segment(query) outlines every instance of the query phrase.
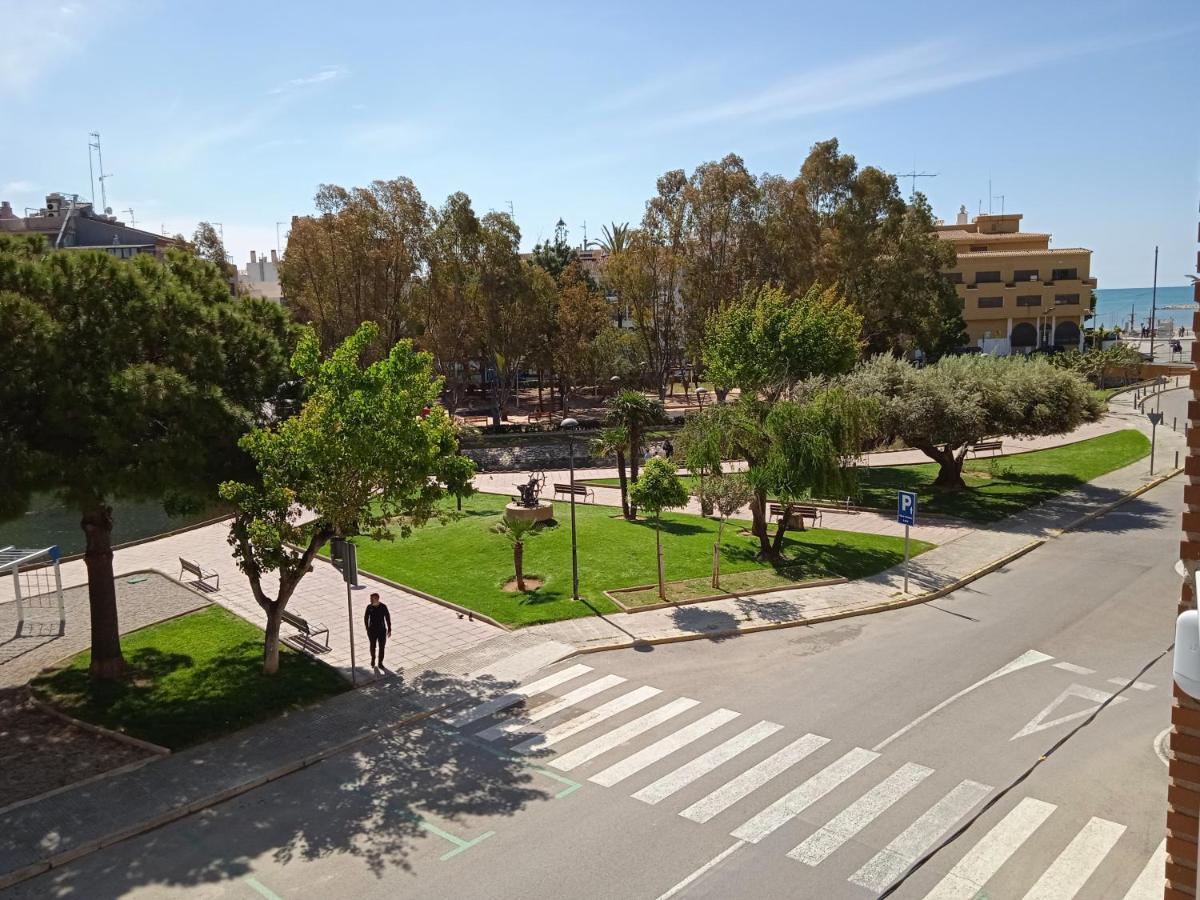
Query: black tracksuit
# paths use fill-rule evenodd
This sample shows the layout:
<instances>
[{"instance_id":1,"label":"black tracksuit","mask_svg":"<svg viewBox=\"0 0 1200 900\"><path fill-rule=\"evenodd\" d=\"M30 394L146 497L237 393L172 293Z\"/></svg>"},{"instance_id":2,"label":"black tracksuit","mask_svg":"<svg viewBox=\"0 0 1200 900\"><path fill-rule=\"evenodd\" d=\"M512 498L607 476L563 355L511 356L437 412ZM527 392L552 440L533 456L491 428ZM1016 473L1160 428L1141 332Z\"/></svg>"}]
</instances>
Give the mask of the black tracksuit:
<instances>
[{"instance_id":1,"label":"black tracksuit","mask_svg":"<svg viewBox=\"0 0 1200 900\"><path fill-rule=\"evenodd\" d=\"M381 602L377 605L368 603L364 616L364 623L368 636L373 667L378 657L378 664L383 666L386 639L391 629L390 613L386 605ZM378 647L378 656L376 652Z\"/></svg>"}]
</instances>

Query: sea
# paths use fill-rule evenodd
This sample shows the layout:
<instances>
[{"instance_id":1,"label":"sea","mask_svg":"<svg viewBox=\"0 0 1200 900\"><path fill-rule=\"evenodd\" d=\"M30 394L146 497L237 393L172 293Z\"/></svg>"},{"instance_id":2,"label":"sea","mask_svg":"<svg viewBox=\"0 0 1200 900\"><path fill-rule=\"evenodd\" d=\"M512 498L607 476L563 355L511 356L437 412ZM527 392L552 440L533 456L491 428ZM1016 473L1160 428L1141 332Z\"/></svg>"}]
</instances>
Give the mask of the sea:
<instances>
[{"instance_id":1,"label":"sea","mask_svg":"<svg viewBox=\"0 0 1200 900\"><path fill-rule=\"evenodd\" d=\"M1152 288L1096 289L1097 299L1094 322L1108 329L1118 326L1128 329L1132 313L1135 329L1150 321L1152 306ZM1192 317L1197 305L1193 300L1193 289L1190 285L1172 286L1159 285L1157 289L1155 300L1156 318L1160 323L1169 319L1190 329Z\"/></svg>"}]
</instances>

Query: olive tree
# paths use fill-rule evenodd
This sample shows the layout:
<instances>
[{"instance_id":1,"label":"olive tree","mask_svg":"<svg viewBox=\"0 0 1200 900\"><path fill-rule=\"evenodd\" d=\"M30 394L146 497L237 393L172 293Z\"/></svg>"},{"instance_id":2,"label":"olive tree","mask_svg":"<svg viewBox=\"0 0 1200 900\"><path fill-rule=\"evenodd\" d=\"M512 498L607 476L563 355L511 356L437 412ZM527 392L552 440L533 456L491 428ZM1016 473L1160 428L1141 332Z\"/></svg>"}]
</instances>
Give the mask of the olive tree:
<instances>
[{"instance_id":1,"label":"olive tree","mask_svg":"<svg viewBox=\"0 0 1200 900\"><path fill-rule=\"evenodd\" d=\"M661 539L661 514L664 509L686 506L688 498L687 490L676 474L674 466L665 458L657 457L648 461L639 479L630 490L631 503L642 508L653 515L655 528L658 590L660 600L666 600Z\"/></svg>"}]
</instances>

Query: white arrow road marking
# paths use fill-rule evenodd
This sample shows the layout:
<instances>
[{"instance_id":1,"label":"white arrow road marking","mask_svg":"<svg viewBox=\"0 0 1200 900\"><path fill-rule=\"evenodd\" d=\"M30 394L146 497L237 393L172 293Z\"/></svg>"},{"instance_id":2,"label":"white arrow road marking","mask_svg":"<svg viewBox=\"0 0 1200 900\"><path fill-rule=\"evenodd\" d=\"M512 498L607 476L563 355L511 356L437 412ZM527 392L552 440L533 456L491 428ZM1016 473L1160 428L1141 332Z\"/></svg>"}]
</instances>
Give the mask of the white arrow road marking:
<instances>
[{"instance_id":1,"label":"white arrow road marking","mask_svg":"<svg viewBox=\"0 0 1200 900\"><path fill-rule=\"evenodd\" d=\"M1012 737L1010 741L1089 716L1112 698L1113 694L1076 684L1072 684L1040 712L1016 734ZM1089 701L1093 704L1082 710L1050 720L1046 718L1071 697L1077 697ZM1113 704L1124 702L1125 698L1115 697Z\"/></svg>"}]
</instances>

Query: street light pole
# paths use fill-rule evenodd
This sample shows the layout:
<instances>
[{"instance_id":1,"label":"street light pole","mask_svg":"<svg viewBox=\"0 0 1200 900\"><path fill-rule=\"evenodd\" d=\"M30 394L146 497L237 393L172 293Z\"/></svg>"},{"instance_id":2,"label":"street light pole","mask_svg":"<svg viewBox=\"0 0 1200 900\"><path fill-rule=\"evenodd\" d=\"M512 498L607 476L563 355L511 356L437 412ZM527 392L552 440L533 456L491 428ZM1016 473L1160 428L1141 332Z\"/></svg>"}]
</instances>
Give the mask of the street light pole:
<instances>
[{"instance_id":1,"label":"street light pole","mask_svg":"<svg viewBox=\"0 0 1200 900\"><path fill-rule=\"evenodd\" d=\"M580 600L579 593L578 563L577 559L576 504L574 488L575 484L574 449L575 443L573 431L569 435L569 454L570 478L569 482L572 489L570 493L572 573L572 599L576 601ZM566 418L561 423L561 428L574 430L579 424L575 418Z\"/></svg>"}]
</instances>

